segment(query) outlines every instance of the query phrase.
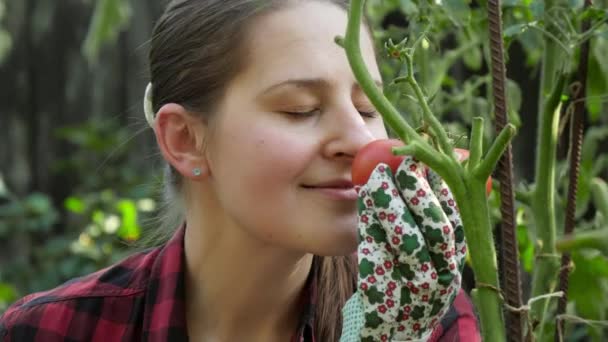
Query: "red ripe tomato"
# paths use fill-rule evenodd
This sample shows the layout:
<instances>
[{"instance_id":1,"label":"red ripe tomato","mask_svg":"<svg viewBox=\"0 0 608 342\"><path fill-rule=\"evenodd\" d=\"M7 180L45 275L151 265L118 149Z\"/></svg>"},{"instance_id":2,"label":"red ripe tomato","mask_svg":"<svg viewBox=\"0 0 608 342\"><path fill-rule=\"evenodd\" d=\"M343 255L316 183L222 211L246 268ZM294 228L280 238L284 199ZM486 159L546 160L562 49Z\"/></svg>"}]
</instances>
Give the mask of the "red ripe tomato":
<instances>
[{"instance_id":1,"label":"red ripe tomato","mask_svg":"<svg viewBox=\"0 0 608 342\"><path fill-rule=\"evenodd\" d=\"M369 143L359 150L354 159L352 167L352 182L356 185L362 185L366 183L375 167L381 162L387 164L395 174L398 167L404 158L403 156L397 156L392 153L392 147L405 145L402 141L395 139L380 139Z\"/></svg>"}]
</instances>

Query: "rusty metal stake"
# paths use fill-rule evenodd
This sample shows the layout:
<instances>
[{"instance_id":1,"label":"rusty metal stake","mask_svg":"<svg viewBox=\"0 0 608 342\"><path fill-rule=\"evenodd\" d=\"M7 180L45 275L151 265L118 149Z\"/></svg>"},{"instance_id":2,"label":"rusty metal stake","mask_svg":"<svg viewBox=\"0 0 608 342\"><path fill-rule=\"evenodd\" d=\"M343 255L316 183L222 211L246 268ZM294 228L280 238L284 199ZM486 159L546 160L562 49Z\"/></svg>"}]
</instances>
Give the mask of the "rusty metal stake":
<instances>
[{"instance_id":1,"label":"rusty metal stake","mask_svg":"<svg viewBox=\"0 0 608 342\"><path fill-rule=\"evenodd\" d=\"M571 117L570 158L569 179L564 229L564 235L566 236L573 233L575 225L575 220L576 202L580 169L581 150L584 128L586 86L590 45L590 39L584 42L581 46L580 57L577 73L577 78L575 82L576 87L572 88L573 96L572 102L574 109ZM568 280L570 269L571 258L570 253L566 252L562 254L559 278L559 290L563 291L564 295L558 299L557 315L565 313L568 300ZM559 320L556 325L555 338L556 342L562 341L562 337L564 330L564 320ZM585 19L582 24L582 32L586 32L590 27L590 19ZM592 4L592 0L585 0L583 9L589 8Z\"/></svg>"},{"instance_id":2,"label":"rusty metal stake","mask_svg":"<svg viewBox=\"0 0 608 342\"><path fill-rule=\"evenodd\" d=\"M501 244L499 251L501 257L502 289L505 300L511 307L518 307L522 306L518 248L517 242L514 203L512 149L510 144L500 160L496 172L500 185L502 222L501 223ZM488 14L491 56L491 66L496 132L500 132L507 123L507 117L505 69L500 0L488 0ZM507 337L509 341L519 342L523 340L523 318L521 312L506 311L506 320Z\"/></svg>"}]
</instances>

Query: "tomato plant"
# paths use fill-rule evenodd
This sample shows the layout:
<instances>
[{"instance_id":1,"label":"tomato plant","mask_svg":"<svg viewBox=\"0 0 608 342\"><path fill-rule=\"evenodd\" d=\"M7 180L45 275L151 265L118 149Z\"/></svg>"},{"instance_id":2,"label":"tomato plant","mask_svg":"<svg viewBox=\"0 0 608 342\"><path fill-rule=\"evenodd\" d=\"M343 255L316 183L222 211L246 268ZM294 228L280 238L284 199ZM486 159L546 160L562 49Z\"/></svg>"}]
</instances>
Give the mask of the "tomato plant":
<instances>
[{"instance_id":1,"label":"tomato plant","mask_svg":"<svg viewBox=\"0 0 608 342\"><path fill-rule=\"evenodd\" d=\"M353 162L352 173L352 180L355 185L362 185L366 183L374 169L380 162L388 165L394 174L402 161L404 157L400 155L395 155L392 151L393 147L405 146L403 142L397 139L379 139L371 142L364 146L357 154ZM469 158L470 153L467 149L455 148L454 150L457 155L459 161L463 161ZM486 182L486 194L489 195L492 189L492 179L490 176Z\"/></svg>"},{"instance_id":2,"label":"tomato plant","mask_svg":"<svg viewBox=\"0 0 608 342\"><path fill-rule=\"evenodd\" d=\"M454 148L454 152L458 155L458 159L461 161L467 160L469 157L470 153L468 150L459 148ZM491 193L492 189L492 177L488 177L487 181L486 182L486 194L488 195Z\"/></svg>"}]
</instances>

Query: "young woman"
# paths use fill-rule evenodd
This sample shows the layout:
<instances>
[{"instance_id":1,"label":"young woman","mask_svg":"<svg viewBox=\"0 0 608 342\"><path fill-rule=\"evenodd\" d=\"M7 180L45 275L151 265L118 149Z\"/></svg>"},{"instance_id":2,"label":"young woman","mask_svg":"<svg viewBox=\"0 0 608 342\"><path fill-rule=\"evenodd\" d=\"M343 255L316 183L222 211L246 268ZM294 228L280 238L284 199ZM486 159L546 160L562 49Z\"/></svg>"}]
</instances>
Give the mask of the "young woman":
<instances>
[{"instance_id":1,"label":"young woman","mask_svg":"<svg viewBox=\"0 0 608 342\"><path fill-rule=\"evenodd\" d=\"M368 142L388 136L383 122L355 81L342 48L334 44L334 36L344 34L347 21L346 1L176 0L170 3L154 29L150 54L149 116L160 150L167 163L166 182L168 201L182 224L171 226L173 236L165 245L133 255L122 262L49 291L27 296L13 305L0 320L0 339L6 341L318 341L359 340L370 341L392 340L479 341L473 308L459 287L460 269L465 250L456 210L434 206L446 190L427 183L416 161L407 157L399 170L413 172L394 182L390 172L380 165L364 187L355 190L350 177L354 155ZM366 31L361 41L365 62L381 86L372 40ZM419 213L405 205L420 202L429 206ZM376 199L389 190L385 207ZM427 209L436 209L425 224ZM441 243L432 236L436 225ZM408 194L409 185L414 184L415 193ZM378 226L387 231L378 235Z\"/></svg>"}]
</instances>

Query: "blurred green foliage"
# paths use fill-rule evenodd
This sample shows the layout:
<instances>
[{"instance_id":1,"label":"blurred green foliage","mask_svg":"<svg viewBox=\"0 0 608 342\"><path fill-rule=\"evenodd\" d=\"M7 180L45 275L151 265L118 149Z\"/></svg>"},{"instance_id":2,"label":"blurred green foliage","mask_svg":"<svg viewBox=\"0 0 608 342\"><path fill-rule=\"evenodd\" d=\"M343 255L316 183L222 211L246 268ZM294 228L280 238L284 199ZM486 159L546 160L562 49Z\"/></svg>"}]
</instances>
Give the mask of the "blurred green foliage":
<instances>
[{"instance_id":1,"label":"blurred green foliage","mask_svg":"<svg viewBox=\"0 0 608 342\"><path fill-rule=\"evenodd\" d=\"M34 193L22 198L15 197L5 185L0 187L0 239L10 239L15 252L0 270L0 311L17 298L32 292L51 288L71 278L93 272L123 258L134 251L129 245L140 239L142 228L149 220L156 208L155 191L157 184L152 177L152 172L139 169L129 161L129 149L122 145L133 133L111 120L100 121L93 119L84 124L60 129L55 138L67 141L75 147L75 152L56 162L53 171L76 175L71 189L73 193L58 205L54 204L48 194Z\"/></svg>"},{"instance_id":2,"label":"blurred green foliage","mask_svg":"<svg viewBox=\"0 0 608 342\"><path fill-rule=\"evenodd\" d=\"M3 21L6 15L6 7L5 0L0 0L0 64L1 64L10 51L12 46L12 38L10 34L3 28Z\"/></svg>"},{"instance_id":3,"label":"blurred green foliage","mask_svg":"<svg viewBox=\"0 0 608 342\"><path fill-rule=\"evenodd\" d=\"M99 119L93 118L85 123L59 129L54 137L72 145L74 151L56 162L52 172L73 175L69 196L58 201L52 199L51 194L33 193L23 197L14 196L0 178L0 239L10 239L12 247L0 254L5 256L0 269L0 313L15 299L31 292L51 288L68 279L97 270L133 252L129 244L140 239L144 227L152 224L157 205L158 170L148 170L130 160L133 146L127 144L134 133L114 118ZM472 117L482 115L490 123L493 116L488 70L489 54L486 10L477 3L465 0L369 0L368 15L380 50L387 38L399 41L406 37L415 40L420 37L415 58L416 77L431 101L432 110L449 129L455 145L465 147ZM582 0L569 0L568 5L554 9L550 16L545 16L544 2L531 0L504 0L503 4L504 40L509 51L518 48L524 51L518 65L531 75L537 73L542 56L543 40L550 34L566 50L571 68L576 66L578 46L587 39L593 40L589 69L587 108L589 127L584 141L577 209L577 231L592 231L608 227L606 187L597 186L608 170L608 152L602 148L608 139L608 64L604 61L608 53L608 15L605 1L590 9L582 11ZM574 270L571 274L568 313L589 320L606 320L608 313L608 258L596 249L582 249L573 253ZM129 27L132 4L127 0L97 0L89 29L80 51L89 63L97 64L100 51L116 42L118 35ZM535 223L526 198L532 185L518 179L517 200L517 231L522 269L529 273L535 267L536 251ZM385 92L415 127L420 127L420 111L407 85L386 83ZM531 120L519 115L525 110L533 115L537 109L523 108L526 97L525 84L510 79L507 85L509 120L520 128ZM568 325L567 342L590 336L596 342L608 337L605 329L579 323ZM1 26L6 13L4 0L0 0L0 64L11 48L11 37ZM406 73L394 60L384 58L379 62L383 80L391 80ZM568 168L565 158L558 165L558 207L564 208ZM495 190L490 198L494 222L500 222L499 197ZM580 33L581 19L593 18L595 24L590 31ZM496 133L488 123L485 133L487 141ZM547 24L557 25L558 36L547 31ZM563 227L563 210L559 210L558 227ZM532 153L534 147L525 146L526 153Z\"/></svg>"},{"instance_id":4,"label":"blurred green foliage","mask_svg":"<svg viewBox=\"0 0 608 342\"><path fill-rule=\"evenodd\" d=\"M114 42L121 31L127 27L131 14L131 9L129 1L123 0L97 0L91 24L85 40L82 47L82 52L90 64L96 64L100 49L104 44L108 44Z\"/></svg>"}]
</instances>

